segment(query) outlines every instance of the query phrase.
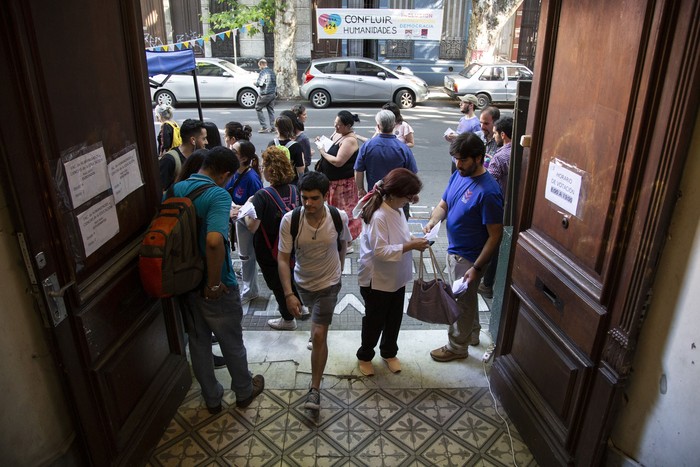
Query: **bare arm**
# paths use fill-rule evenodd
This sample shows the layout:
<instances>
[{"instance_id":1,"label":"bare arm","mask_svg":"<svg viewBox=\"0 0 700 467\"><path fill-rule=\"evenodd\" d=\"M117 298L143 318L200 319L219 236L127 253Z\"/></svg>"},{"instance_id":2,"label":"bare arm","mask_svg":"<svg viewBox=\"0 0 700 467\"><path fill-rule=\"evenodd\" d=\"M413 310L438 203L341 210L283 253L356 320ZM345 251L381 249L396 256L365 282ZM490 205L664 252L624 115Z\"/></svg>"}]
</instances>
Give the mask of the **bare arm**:
<instances>
[{"instance_id":1,"label":"bare arm","mask_svg":"<svg viewBox=\"0 0 700 467\"><path fill-rule=\"evenodd\" d=\"M463 279L471 281L479 279L481 273L474 268L477 267L481 269L486 266L496 250L499 246L502 237L503 229L503 224L487 224L486 226L489 236L480 254L474 263L474 266L466 271Z\"/></svg>"},{"instance_id":2,"label":"bare arm","mask_svg":"<svg viewBox=\"0 0 700 467\"><path fill-rule=\"evenodd\" d=\"M365 195L367 192L364 187L364 172L362 171L355 171L355 175L354 175L356 186L358 191L358 195L361 197Z\"/></svg>"},{"instance_id":3,"label":"bare arm","mask_svg":"<svg viewBox=\"0 0 700 467\"><path fill-rule=\"evenodd\" d=\"M330 155L322 148L319 149L320 155L335 167L342 167L346 163L359 147L356 137L351 136L344 139L339 148L337 156Z\"/></svg>"},{"instance_id":4,"label":"bare arm","mask_svg":"<svg viewBox=\"0 0 700 467\"><path fill-rule=\"evenodd\" d=\"M222 268L225 258L225 244L223 236L218 232L208 232L206 238L206 246L205 250L207 269L207 282L205 286L204 294L207 299L216 299L220 297L222 293L228 293L228 289L221 281L221 274ZM218 291L211 291L210 287L219 285Z\"/></svg>"},{"instance_id":5,"label":"bare arm","mask_svg":"<svg viewBox=\"0 0 700 467\"><path fill-rule=\"evenodd\" d=\"M447 205L445 201L441 199L437 206L434 208L429 221L425 226L423 230L427 234L435 225L446 217L447 209Z\"/></svg>"},{"instance_id":6,"label":"bare arm","mask_svg":"<svg viewBox=\"0 0 700 467\"><path fill-rule=\"evenodd\" d=\"M405 143L409 148L413 148L414 146L414 134L415 133L411 132L407 134L406 134L404 138L405 138Z\"/></svg>"}]
</instances>

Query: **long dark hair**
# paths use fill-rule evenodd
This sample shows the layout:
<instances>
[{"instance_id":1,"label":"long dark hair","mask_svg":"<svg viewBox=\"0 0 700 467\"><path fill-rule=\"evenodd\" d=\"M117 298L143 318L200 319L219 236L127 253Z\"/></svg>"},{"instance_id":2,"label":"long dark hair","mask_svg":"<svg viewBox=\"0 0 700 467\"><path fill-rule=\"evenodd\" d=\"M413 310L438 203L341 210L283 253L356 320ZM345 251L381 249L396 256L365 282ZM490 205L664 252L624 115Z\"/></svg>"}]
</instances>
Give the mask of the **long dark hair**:
<instances>
[{"instance_id":1,"label":"long dark hair","mask_svg":"<svg viewBox=\"0 0 700 467\"><path fill-rule=\"evenodd\" d=\"M261 174L259 166L259 159L256 153L256 149L253 143L247 140L240 140L235 143L238 144L238 150L237 152L241 161L242 165L248 166L252 169L260 176Z\"/></svg>"},{"instance_id":2,"label":"long dark hair","mask_svg":"<svg viewBox=\"0 0 700 467\"><path fill-rule=\"evenodd\" d=\"M374 188L374 192L363 208L361 216L365 223L369 224L373 215L381 205L385 196L404 197L412 197L418 194L421 190L423 185L418 176L411 171L405 168L397 168L388 173Z\"/></svg>"},{"instance_id":3,"label":"long dark hair","mask_svg":"<svg viewBox=\"0 0 700 467\"><path fill-rule=\"evenodd\" d=\"M226 124L225 129L225 134L230 138L234 137L237 141L244 140L250 140L252 133L252 129L249 124L243 125L239 122L231 121Z\"/></svg>"}]
</instances>

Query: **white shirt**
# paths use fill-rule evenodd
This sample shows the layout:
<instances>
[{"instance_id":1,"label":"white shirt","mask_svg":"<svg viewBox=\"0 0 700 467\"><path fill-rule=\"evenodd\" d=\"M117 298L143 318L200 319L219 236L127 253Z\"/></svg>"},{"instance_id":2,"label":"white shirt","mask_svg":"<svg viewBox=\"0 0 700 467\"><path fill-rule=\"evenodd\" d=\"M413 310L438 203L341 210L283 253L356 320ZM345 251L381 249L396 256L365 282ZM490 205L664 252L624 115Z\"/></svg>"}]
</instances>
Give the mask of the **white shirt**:
<instances>
[{"instance_id":1,"label":"white shirt","mask_svg":"<svg viewBox=\"0 0 700 467\"><path fill-rule=\"evenodd\" d=\"M291 253L294 245L296 261L294 271L294 276L296 284L309 291L318 291L340 283L342 270L337 245L337 233L328 206L324 205L326 212L324 220L318 229L310 227L305 220L304 208L302 208L296 240L292 246L291 229L291 223L292 211L285 214L281 221L278 245L278 251L282 252ZM343 225L341 240L348 241L352 240L348 227L348 216L343 210L339 210Z\"/></svg>"},{"instance_id":2,"label":"white shirt","mask_svg":"<svg viewBox=\"0 0 700 467\"><path fill-rule=\"evenodd\" d=\"M401 142L406 143L406 135L410 134L414 132L411 126L404 120L402 123L394 127L394 133Z\"/></svg>"},{"instance_id":3,"label":"white shirt","mask_svg":"<svg viewBox=\"0 0 700 467\"><path fill-rule=\"evenodd\" d=\"M384 201L379 209L375 211L369 224L363 223L363 230L360 237L360 253L358 279L359 285L377 290L388 292L394 292L404 286L412 279L412 255L410 251L403 254L403 244L411 239L410 231L403 211L392 208Z\"/></svg>"}]
</instances>

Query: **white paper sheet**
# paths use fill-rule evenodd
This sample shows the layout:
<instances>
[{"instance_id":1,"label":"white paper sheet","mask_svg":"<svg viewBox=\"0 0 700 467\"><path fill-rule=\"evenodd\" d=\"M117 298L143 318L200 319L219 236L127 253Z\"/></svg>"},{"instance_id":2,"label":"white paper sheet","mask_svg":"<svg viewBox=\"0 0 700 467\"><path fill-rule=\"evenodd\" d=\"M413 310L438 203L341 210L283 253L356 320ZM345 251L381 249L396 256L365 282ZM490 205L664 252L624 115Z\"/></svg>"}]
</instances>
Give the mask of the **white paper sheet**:
<instances>
[{"instance_id":1,"label":"white paper sheet","mask_svg":"<svg viewBox=\"0 0 700 467\"><path fill-rule=\"evenodd\" d=\"M320 149L322 148L327 152L333 144L332 140L327 137L325 135L320 137L319 138L316 142L317 147Z\"/></svg>"},{"instance_id":2,"label":"white paper sheet","mask_svg":"<svg viewBox=\"0 0 700 467\"><path fill-rule=\"evenodd\" d=\"M448 129L444 132L444 136L456 135L457 134L456 131L450 128L446 128Z\"/></svg>"},{"instance_id":3,"label":"white paper sheet","mask_svg":"<svg viewBox=\"0 0 700 467\"><path fill-rule=\"evenodd\" d=\"M119 226L117 213L113 195L108 197L96 204L77 216L78 225L79 225L84 247L86 257L89 256L113 237L119 232Z\"/></svg>"},{"instance_id":4,"label":"white paper sheet","mask_svg":"<svg viewBox=\"0 0 700 467\"><path fill-rule=\"evenodd\" d=\"M108 169L110 181L116 203L118 203L128 195L143 185L140 169L138 162L137 154L135 149L132 149L108 164Z\"/></svg>"},{"instance_id":5,"label":"white paper sheet","mask_svg":"<svg viewBox=\"0 0 700 467\"><path fill-rule=\"evenodd\" d=\"M438 237L438 233L440 229L442 221L439 221L425 236L425 238L429 241L435 241Z\"/></svg>"},{"instance_id":6,"label":"white paper sheet","mask_svg":"<svg viewBox=\"0 0 700 467\"><path fill-rule=\"evenodd\" d=\"M106 159L104 149L101 145L93 150L64 163L68 186L73 204L73 209L77 208L92 198L108 189L110 185L108 177Z\"/></svg>"},{"instance_id":7,"label":"white paper sheet","mask_svg":"<svg viewBox=\"0 0 700 467\"><path fill-rule=\"evenodd\" d=\"M464 278L457 278L459 279L455 280L452 286L453 295L458 295L466 291L468 287L469 283L469 281L468 280L464 280Z\"/></svg>"},{"instance_id":8,"label":"white paper sheet","mask_svg":"<svg viewBox=\"0 0 700 467\"><path fill-rule=\"evenodd\" d=\"M238 213L238 217L239 219L247 216L253 219L257 219L257 215L253 203L249 201L248 201L243 205L241 206Z\"/></svg>"}]
</instances>

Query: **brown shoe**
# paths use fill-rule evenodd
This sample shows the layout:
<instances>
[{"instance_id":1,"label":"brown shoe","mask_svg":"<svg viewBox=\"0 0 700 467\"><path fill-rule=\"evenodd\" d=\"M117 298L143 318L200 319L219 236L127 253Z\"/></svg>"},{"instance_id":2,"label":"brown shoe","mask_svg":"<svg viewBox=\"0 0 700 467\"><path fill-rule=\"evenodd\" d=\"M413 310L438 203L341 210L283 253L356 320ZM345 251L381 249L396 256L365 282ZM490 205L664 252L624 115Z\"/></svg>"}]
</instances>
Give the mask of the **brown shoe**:
<instances>
[{"instance_id":1,"label":"brown shoe","mask_svg":"<svg viewBox=\"0 0 700 467\"><path fill-rule=\"evenodd\" d=\"M454 353L452 351L448 350L446 346L433 350L430 353L431 357L436 361L441 362L448 362L454 360L467 358L468 356L467 354L463 355Z\"/></svg>"},{"instance_id":2,"label":"brown shoe","mask_svg":"<svg viewBox=\"0 0 700 467\"><path fill-rule=\"evenodd\" d=\"M385 363L389 369L392 373L397 373L401 372L401 364L399 359L395 357L391 357L393 358L385 358L383 359Z\"/></svg>"},{"instance_id":3,"label":"brown shoe","mask_svg":"<svg viewBox=\"0 0 700 467\"><path fill-rule=\"evenodd\" d=\"M374 374L374 370L373 365L371 361L366 361L358 360L358 367L360 372L365 376L373 376Z\"/></svg>"},{"instance_id":4,"label":"brown shoe","mask_svg":"<svg viewBox=\"0 0 700 467\"><path fill-rule=\"evenodd\" d=\"M480 343L480 331L476 332L472 332L471 336L470 337L470 344L468 345L474 346L478 346Z\"/></svg>"},{"instance_id":5,"label":"brown shoe","mask_svg":"<svg viewBox=\"0 0 700 467\"><path fill-rule=\"evenodd\" d=\"M239 408L245 408L249 406L257 396L261 394L264 389L265 383L263 375L256 375L252 381L253 391L251 395L247 398L240 401L236 400L236 406Z\"/></svg>"}]
</instances>

